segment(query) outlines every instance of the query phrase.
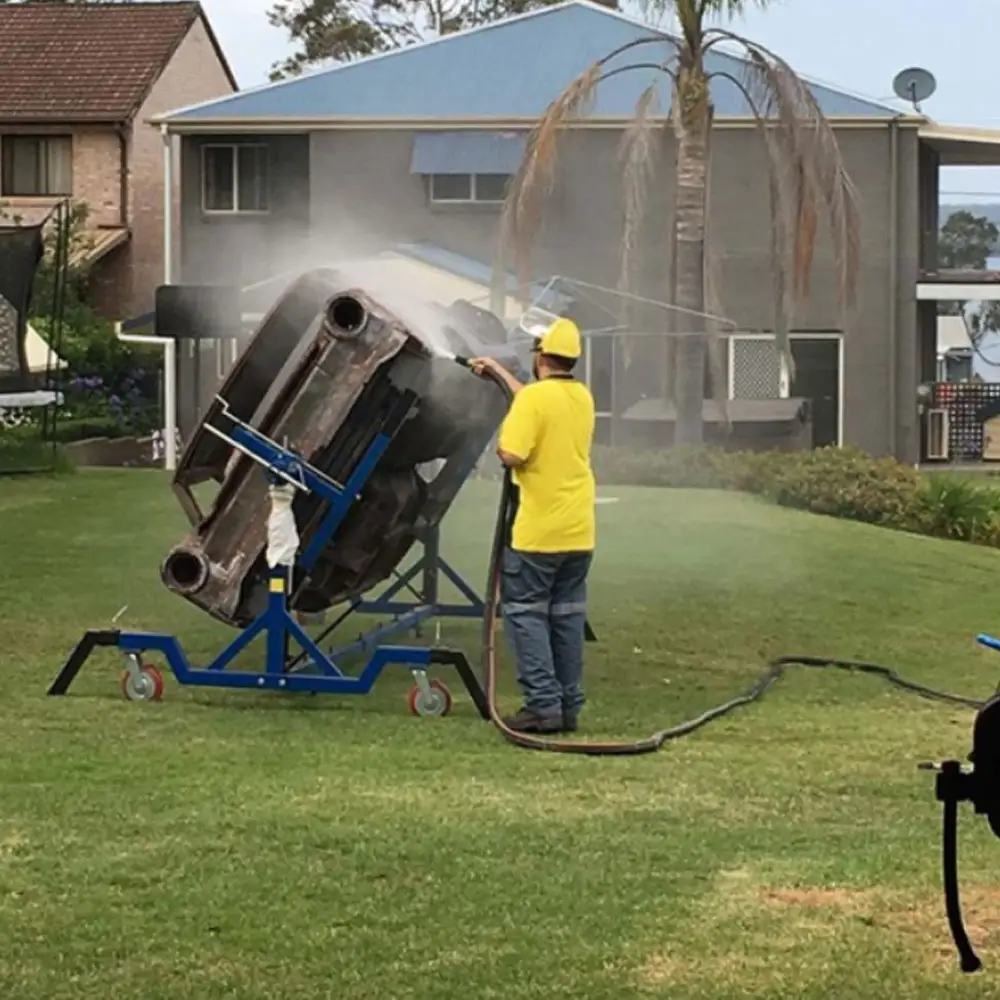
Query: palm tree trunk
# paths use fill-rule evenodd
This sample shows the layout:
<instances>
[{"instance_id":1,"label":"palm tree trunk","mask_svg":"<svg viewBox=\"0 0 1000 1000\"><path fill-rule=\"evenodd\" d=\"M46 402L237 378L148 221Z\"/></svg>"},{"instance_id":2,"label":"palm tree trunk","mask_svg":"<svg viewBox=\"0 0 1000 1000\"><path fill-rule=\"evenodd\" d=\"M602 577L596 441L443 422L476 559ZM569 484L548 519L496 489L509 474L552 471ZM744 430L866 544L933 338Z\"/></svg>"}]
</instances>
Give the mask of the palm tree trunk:
<instances>
[{"instance_id":1,"label":"palm tree trunk","mask_svg":"<svg viewBox=\"0 0 1000 1000\"><path fill-rule=\"evenodd\" d=\"M675 380L676 424L674 441L679 444L700 444L703 440L703 417L706 344L704 321L700 315L705 311L705 267L706 189L708 165L708 141L711 119L708 84L701 66L683 68L678 76L677 95L679 110L675 126L678 139L676 233L675 249L677 282L676 305L691 312L680 314L679 321L684 331L677 341Z\"/></svg>"},{"instance_id":2,"label":"palm tree trunk","mask_svg":"<svg viewBox=\"0 0 1000 1000\"><path fill-rule=\"evenodd\" d=\"M665 403L674 403L676 399L677 343L677 337L680 327L676 311L670 310L667 316L666 333L663 355L664 388L663 395ZM675 190L670 193L669 240L669 251L668 288L667 302L673 305L677 305L677 196ZM671 174L676 178L677 174L677 156L675 147Z\"/></svg>"}]
</instances>

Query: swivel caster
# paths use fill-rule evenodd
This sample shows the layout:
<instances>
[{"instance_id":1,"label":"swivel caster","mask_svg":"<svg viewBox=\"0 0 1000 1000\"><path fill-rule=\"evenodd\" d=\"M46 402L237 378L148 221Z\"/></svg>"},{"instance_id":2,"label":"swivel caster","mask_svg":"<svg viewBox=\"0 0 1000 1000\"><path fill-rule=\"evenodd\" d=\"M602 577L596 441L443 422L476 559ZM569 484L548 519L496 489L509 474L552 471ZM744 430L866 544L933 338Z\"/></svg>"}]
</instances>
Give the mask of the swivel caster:
<instances>
[{"instance_id":1,"label":"swivel caster","mask_svg":"<svg viewBox=\"0 0 1000 1000\"><path fill-rule=\"evenodd\" d=\"M128 658L130 663L129 667L122 674L120 684L123 695L126 700L134 702L161 700L164 689L164 680L160 671L150 664L141 662L137 657L133 656Z\"/></svg>"},{"instance_id":2,"label":"swivel caster","mask_svg":"<svg viewBox=\"0 0 1000 1000\"><path fill-rule=\"evenodd\" d=\"M434 717L447 715L451 710L453 702L452 696L446 685L437 678L429 679L424 675L416 675L416 681L409 694L408 701L411 714L422 717Z\"/></svg>"}]
</instances>

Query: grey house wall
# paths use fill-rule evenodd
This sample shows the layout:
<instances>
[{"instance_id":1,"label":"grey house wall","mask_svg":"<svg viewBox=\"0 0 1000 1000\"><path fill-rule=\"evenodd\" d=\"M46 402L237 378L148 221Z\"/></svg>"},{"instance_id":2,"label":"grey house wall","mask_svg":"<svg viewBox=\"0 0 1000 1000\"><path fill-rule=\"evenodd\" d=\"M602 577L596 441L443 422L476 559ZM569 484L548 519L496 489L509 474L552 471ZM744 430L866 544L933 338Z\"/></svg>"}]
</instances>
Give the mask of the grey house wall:
<instances>
[{"instance_id":1,"label":"grey house wall","mask_svg":"<svg viewBox=\"0 0 1000 1000\"><path fill-rule=\"evenodd\" d=\"M186 280L231 281L247 284L273 273L281 264L290 247L296 246L308 232L310 223L310 141L308 135L271 135L264 137L228 134L223 136L193 136L184 138L181 148L182 223L180 245L181 271ZM201 209L201 174L202 146L213 143L264 143L269 147L270 191L270 212L260 215L207 215Z\"/></svg>"},{"instance_id":2,"label":"grey house wall","mask_svg":"<svg viewBox=\"0 0 1000 1000\"><path fill-rule=\"evenodd\" d=\"M409 173L413 133L405 130L333 130L302 136L265 136L272 147L272 212L259 218L208 218L200 212L200 146L204 137L184 139L183 172L184 205L183 272L187 279L248 282L289 267L305 267L322 252L358 252L403 240L425 240L489 263L494 258L499 212L495 207L431 206L423 178ZM872 452L917 461L919 444L915 392L918 376L918 334L915 289L921 257L919 147L914 129L899 129L894 145L890 126L838 129L839 145L862 202L861 267L856 310L846 331L844 353L844 440ZM618 281L623 213L619 130L599 129L568 133L560 148L559 170L533 260L535 272L564 274L613 287ZM719 249L723 311L745 331L767 332L773 325L766 156L759 133L751 128L720 128L714 133L710 228ZM646 292L664 298L668 268L666 241L672 195L672 142L665 138L659 150L659 166L648 196L643 241ZM841 329L835 269L825 216L821 217L811 296L793 323L797 331L833 332ZM894 203L897 207L896 226L891 224Z\"/></svg>"}]
</instances>

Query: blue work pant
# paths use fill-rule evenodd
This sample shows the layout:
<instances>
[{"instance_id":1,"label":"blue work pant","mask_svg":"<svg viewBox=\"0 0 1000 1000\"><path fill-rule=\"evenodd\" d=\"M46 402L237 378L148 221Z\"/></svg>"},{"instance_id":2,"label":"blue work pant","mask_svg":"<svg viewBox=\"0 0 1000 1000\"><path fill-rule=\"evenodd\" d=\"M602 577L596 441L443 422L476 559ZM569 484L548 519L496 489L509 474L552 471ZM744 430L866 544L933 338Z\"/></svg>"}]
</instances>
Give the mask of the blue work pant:
<instances>
[{"instance_id":1,"label":"blue work pant","mask_svg":"<svg viewBox=\"0 0 1000 1000\"><path fill-rule=\"evenodd\" d=\"M582 679L586 617L587 577L593 554L589 552L548 553L525 552L507 548L504 554L501 597L503 621L516 659L518 680L526 708L543 716L577 715L585 701L581 686Z\"/></svg>"}]
</instances>

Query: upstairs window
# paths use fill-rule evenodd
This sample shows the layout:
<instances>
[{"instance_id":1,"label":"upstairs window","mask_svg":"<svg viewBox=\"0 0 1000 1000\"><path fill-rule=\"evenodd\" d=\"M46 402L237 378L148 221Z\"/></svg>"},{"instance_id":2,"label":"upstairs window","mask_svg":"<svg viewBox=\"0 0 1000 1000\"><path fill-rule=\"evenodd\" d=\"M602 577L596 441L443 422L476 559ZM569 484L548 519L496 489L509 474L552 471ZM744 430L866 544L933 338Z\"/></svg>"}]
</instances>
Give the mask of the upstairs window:
<instances>
[{"instance_id":1,"label":"upstairs window","mask_svg":"<svg viewBox=\"0 0 1000 1000\"><path fill-rule=\"evenodd\" d=\"M72 136L38 135L6 135L0 136L0 195L11 197L34 197L69 196L73 194Z\"/></svg>"},{"instance_id":2,"label":"upstairs window","mask_svg":"<svg viewBox=\"0 0 1000 1000\"><path fill-rule=\"evenodd\" d=\"M467 204L471 203L498 204L504 201L511 174L430 174L430 199L433 204Z\"/></svg>"},{"instance_id":3,"label":"upstairs window","mask_svg":"<svg viewBox=\"0 0 1000 1000\"><path fill-rule=\"evenodd\" d=\"M214 144L202 146L202 208L204 212L215 214L263 213L269 212L269 147L265 144Z\"/></svg>"}]
</instances>

